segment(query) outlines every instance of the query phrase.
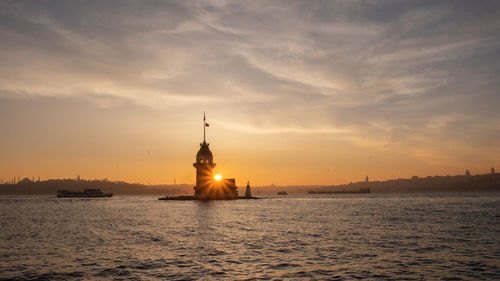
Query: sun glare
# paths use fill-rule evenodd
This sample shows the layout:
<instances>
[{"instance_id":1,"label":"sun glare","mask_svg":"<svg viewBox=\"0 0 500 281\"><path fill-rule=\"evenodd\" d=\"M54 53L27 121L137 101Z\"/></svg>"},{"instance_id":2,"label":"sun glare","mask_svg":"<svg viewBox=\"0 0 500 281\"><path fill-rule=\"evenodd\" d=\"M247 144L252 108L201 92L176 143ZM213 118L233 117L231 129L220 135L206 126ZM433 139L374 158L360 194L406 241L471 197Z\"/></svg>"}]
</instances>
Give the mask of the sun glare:
<instances>
[{"instance_id":1,"label":"sun glare","mask_svg":"<svg viewBox=\"0 0 500 281\"><path fill-rule=\"evenodd\" d=\"M216 174L214 177L215 180L220 181L222 178L220 174Z\"/></svg>"}]
</instances>

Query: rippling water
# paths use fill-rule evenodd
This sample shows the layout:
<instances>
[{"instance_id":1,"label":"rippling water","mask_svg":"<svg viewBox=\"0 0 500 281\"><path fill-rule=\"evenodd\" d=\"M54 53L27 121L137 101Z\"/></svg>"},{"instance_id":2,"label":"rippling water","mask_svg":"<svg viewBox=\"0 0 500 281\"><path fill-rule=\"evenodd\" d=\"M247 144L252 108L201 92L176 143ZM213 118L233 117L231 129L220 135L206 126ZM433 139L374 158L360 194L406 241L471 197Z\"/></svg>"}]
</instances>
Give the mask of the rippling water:
<instances>
[{"instance_id":1,"label":"rippling water","mask_svg":"<svg viewBox=\"0 0 500 281\"><path fill-rule=\"evenodd\" d=\"M410 194L389 195L377 194L323 197L311 196L211 202L181 201L158 201L155 197L143 196L136 197L118 196L107 199L61 199L46 197L0 197L0 279L121 279L125 280L164 279L172 280L179 279L333 279L374 278L399 280L406 279L500 279L500 193L480 194L464 193L460 194Z\"/></svg>"}]
</instances>

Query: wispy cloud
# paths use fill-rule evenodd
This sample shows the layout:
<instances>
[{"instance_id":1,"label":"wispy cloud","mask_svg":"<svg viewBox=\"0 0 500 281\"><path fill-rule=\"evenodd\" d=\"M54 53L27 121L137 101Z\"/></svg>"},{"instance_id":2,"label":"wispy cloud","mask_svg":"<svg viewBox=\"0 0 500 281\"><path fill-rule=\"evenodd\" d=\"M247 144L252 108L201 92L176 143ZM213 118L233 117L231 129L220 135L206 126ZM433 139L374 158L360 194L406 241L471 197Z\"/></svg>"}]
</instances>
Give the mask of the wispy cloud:
<instances>
[{"instance_id":1,"label":"wispy cloud","mask_svg":"<svg viewBox=\"0 0 500 281\"><path fill-rule=\"evenodd\" d=\"M479 136L471 140L454 139L464 150L473 151L483 145L499 145L490 135L497 135L499 114L495 108L499 106L500 40L497 29L500 24L500 6L497 1L472 2L468 1L331 1L325 2L305 1L159 1L74 1L68 2L24 1L0 3L0 95L14 98L22 96L81 97L101 107L111 107L131 103L154 108L161 108L202 106L212 108L238 108L237 112L219 122L228 129L251 133L308 133L341 134L360 144L376 144L381 150L401 142L406 150L425 158L432 147L444 147L459 134Z\"/></svg>"}]
</instances>

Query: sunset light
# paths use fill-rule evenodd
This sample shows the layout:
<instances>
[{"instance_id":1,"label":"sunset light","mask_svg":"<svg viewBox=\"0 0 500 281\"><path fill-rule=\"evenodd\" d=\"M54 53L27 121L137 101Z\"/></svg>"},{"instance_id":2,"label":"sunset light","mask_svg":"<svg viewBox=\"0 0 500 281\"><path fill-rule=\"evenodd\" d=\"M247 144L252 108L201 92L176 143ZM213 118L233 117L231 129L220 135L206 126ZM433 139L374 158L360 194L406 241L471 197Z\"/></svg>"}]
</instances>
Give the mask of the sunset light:
<instances>
[{"instance_id":1,"label":"sunset light","mask_svg":"<svg viewBox=\"0 0 500 281\"><path fill-rule=\"evenodd\" d=\"M500 0L392 0L264 1L219 0L65 1L0 1L0 281L35 279L170 279L213 280L262 279L325 280L329 279L396 280L500 280L500 78Z\"/></svg>"}]
</instances>

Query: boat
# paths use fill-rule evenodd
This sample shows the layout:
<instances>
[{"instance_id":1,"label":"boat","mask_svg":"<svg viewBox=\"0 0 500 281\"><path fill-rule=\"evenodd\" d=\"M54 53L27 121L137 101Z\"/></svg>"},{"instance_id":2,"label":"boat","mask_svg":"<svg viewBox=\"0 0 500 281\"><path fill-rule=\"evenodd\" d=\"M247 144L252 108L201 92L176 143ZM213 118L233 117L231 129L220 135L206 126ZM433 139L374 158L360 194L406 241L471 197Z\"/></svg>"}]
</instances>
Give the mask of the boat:
<instances>
[{"instance_id":1,"label":"boat","mask_svg":"<svg viewBox=\"0 0 500 281\"><path fill-rule=\"evenodd\" d=\"M108 197L112 197L113 193L105 193L100 189L84 189L84 191L82 192L78 191L58 190L57 193L57 197L60 198L97 198Z\"/></svg>"},{"instance_id":2,"label":"boat","mask_svg":"<svg viewBox=\"0 0 500 281\"><path fill-rule=\"evenodd\" d=\"M286 191L279 191L281 192L277 192L277 195L288 195Z\"/></svg>"},{"instance_id":3,"label":"boat","mask_svg":"<svg viewBox=\"0 0 500 281\"><path fill-rule=\"evenodd\" d=\"M335 190L312 191L308 191L309 194L352 194L367 193L371 193L371 192L370 188L361 188L358 190L341 190L333 191Z\"/></svg>"}]
</instances>

